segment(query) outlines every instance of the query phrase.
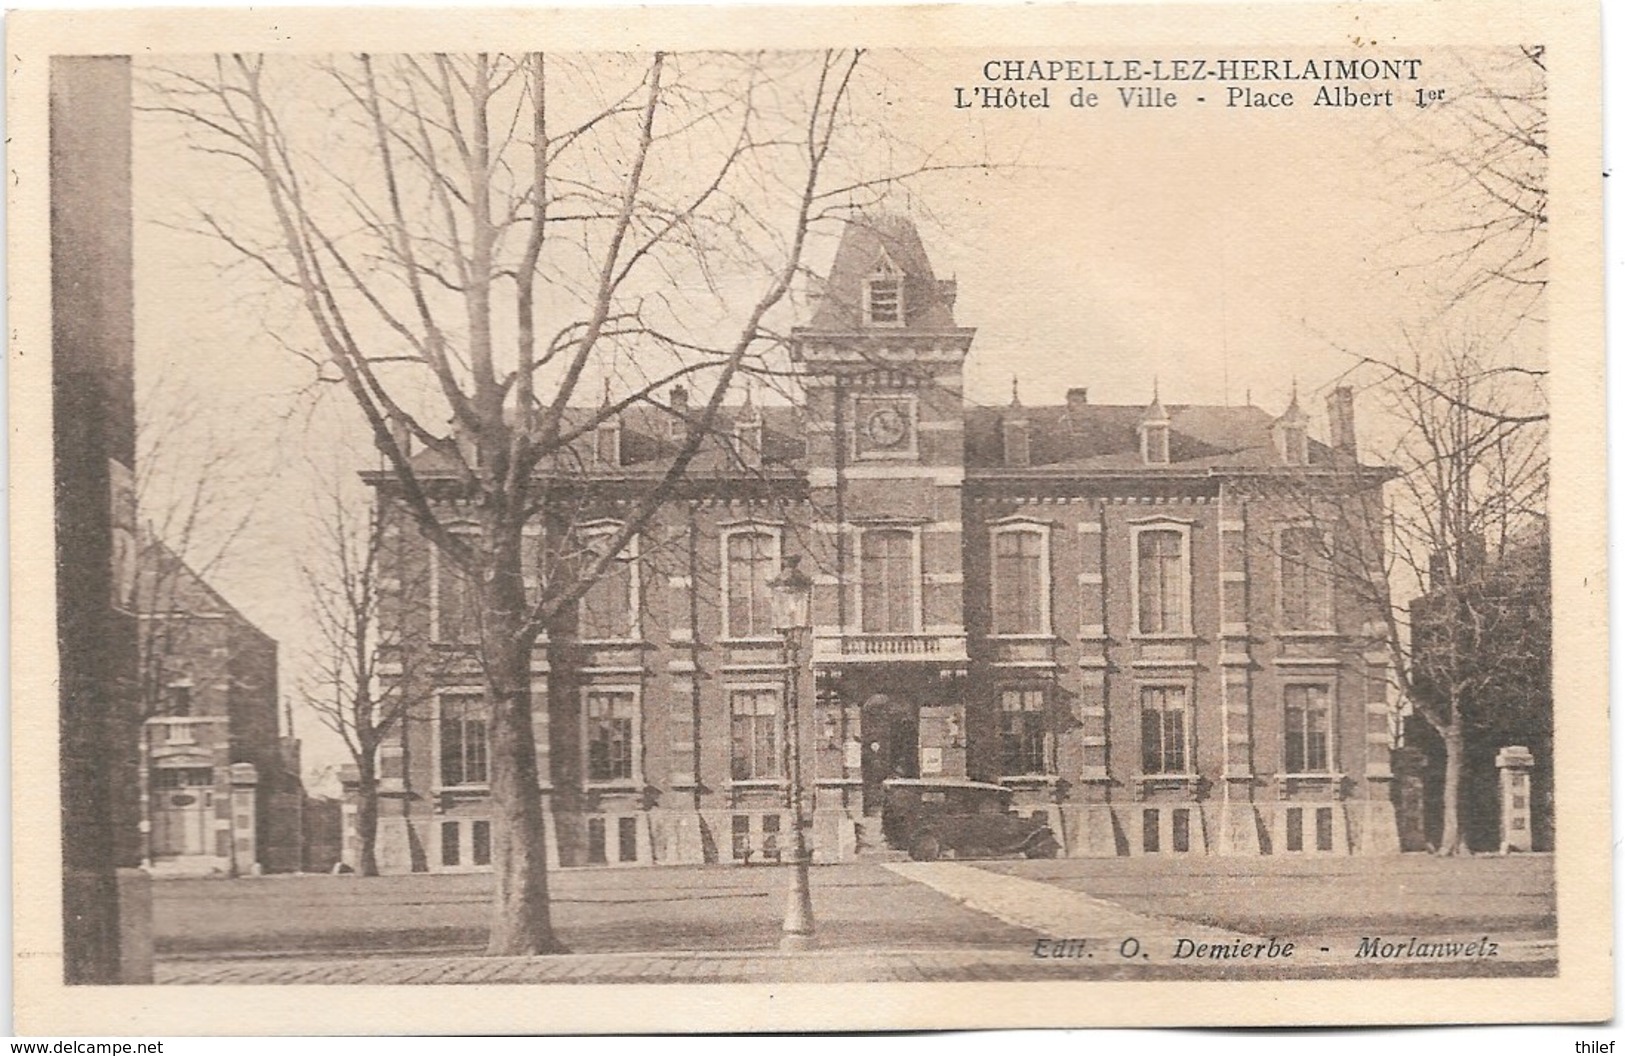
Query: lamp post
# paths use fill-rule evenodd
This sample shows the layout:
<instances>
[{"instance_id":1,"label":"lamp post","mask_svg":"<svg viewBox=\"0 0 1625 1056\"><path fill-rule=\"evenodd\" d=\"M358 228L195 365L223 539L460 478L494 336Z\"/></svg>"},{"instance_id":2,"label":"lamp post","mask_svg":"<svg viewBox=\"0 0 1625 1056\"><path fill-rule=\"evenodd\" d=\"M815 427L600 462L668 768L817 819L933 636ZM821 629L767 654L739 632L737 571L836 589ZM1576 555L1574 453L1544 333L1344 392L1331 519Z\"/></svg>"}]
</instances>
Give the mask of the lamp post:
<instances>
[{"instance_id":1,"label":"lamp post","mask_svg":"<svg viewBox=\"0 0 1625 1056\"><path fill-rule=\"evenodd\" d=\"M798 569L799 557L786 556L780 574L768 582L774 627L784 636L787 672L786 713L789 778L789 807L792 824L791 842L792 874L780 947L783 952L796 952L811 948L814 941L814 924L809 881L809 862L803 806L799 709L799 648L803 631L810 627L810 600L812 581Z\"/></svg>"}]
</instances>

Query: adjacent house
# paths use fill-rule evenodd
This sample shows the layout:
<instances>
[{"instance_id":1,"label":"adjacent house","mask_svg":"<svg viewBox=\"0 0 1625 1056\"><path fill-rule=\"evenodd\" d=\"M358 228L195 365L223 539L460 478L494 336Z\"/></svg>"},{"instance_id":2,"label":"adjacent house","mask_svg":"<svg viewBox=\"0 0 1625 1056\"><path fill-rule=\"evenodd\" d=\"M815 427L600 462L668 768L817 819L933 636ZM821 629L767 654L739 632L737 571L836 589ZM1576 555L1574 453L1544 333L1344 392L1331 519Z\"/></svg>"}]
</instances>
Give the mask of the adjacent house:
<instances>
[{"instance_id":1,"label":"adjacent house","mask_svg":"<svg viewBox=\"0 0 1625 1056\"><path fill-rule=\"evenodd\" d=\"M1325 565L1331 540L1303 502L1379 501L1388 470L1359 463L1351 390L1332 393L1324 443L1294 396L1284 410L1165 400L1147 377L1143 404L1099 405L1079 386L1059 405L972 406L961 393L975 332L955 319L956 283L938 278L912 223L883 216L849 224L815 312L791 337L800 398L796 405L732 407L672 501L532 653L533 720L553 863L565 866L771 861L788 836L785 708L791 679L799 689L805 787L818 859L846 859L885 847L879 816L888 782L991 782L1011 790L1016 811L1048 820L1068 856L1383 854L1399 849L1390 792L1387 654L1367 637L1370 616ZM486 869L493 853L486 724L478 667L471 658L440 667L431 708L412 716L383 749L378 861L383 871ZM562 551L587 552L619 525L627 497L657 481L692 421L684 392L675 389L665 405L635 408L588 436L572 478L550 489L569 510L544 513L533 532L539 577ZM427 584L427 604L394 607L420 648L465 649L475 629L462 584L402 517L391 545L395 588ZM793 553L814 580L811 644L792 657L769 622L767 585ZM458 499L453 474L424 453L417 465L455 523ZM366 474L388 504L390 474Z\"/></svg>"},{"instance_id":2,"label":"adjacent house","mask_svg":"<svg viewBox=\"0 0 1625 1056\"><path fill-rule=\"evenodd\" d=\"M145 714L141 750L141 827L145 861L154 872L239 875L299 869L302 787L298 774L298 741L279 735L277 690L277 643L256 627L164 544L150 537L144 540L134 591L140 623L140 678Z\"/></svg>"}]
</instances>

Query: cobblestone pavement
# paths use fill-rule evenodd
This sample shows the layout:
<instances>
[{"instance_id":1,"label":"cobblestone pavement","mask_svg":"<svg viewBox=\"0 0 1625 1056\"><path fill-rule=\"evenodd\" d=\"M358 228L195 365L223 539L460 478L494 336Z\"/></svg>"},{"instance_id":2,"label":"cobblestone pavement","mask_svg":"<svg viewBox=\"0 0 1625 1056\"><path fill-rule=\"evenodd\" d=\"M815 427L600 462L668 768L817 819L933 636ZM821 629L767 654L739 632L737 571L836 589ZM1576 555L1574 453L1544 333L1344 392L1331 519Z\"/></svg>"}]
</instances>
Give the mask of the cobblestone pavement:
<instances>
[{"instance_id":1,"label":"cobblestone pavement","mask_svg":"<svg viewBox=\"0 0 1625 1056\"><path fill-rule=\"evenodd\" d=\"M1362 937L1253 936L1137 913L1078 891L956 863L892 863L888 869L976 911L1044 937L1027 942L921 950L826 950L786 956L773 951L596 953L535 957L438 956L343 958L244 958L160 961L155 981L170 984L253 984L736 983L990 981L1093 979L1205 979L1458 977L1556 974L1555 941L1546 937L1455 935L1384 935L1381 949L1361 953ZM1418 943L1457 943L1446 957L1418 951Z\"/></svg>"}]
</instances>

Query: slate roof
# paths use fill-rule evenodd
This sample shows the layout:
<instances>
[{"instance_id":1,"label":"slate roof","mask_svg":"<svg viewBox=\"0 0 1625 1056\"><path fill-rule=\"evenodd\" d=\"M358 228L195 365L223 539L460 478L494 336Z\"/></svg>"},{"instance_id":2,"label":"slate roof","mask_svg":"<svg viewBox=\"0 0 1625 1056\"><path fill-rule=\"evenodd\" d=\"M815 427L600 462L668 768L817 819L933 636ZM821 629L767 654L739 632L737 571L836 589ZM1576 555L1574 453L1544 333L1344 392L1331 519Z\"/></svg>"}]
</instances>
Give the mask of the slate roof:
<instances>
[{"instance_id":1,"label":"slate roof","mask_svg":"<svg viewBox=\"0 0 1625 1056\"><path fill-rule=\"evenodd\" d=\"M1081 404L1073 405L966 409L966 469L1004 471L1013 473L1081 471L1138 471L1152 474L1167 470L1280 467L1286 465L1270 432L1276 417L1256 406L1164 405L1169 419L1169 465L1147 467L1141 456L1138 428L1148 409L1142 405ZM1028 424L1030 451L1029 466L1005 466L1003 428L1006 419L1024 418ZM1329 447L1310 440L1310 464L1326 464L1332 459Z\"/></svg>"},{"instance_id":2,"label":"slate roof","mask_svg":"<svg viewBox=\"0 0 1625 1056\"><path fill-rule=\"evenodd\" d=\"M956 329L953 312L956 283L937 279L915 224L904 217L874 213L848 221L817 306L805 331L844 333L864 329L863 310L865 284L883 258L903 273L904 326L874 328L895 332L937 332Z\"/></svg>"}]
</instances>

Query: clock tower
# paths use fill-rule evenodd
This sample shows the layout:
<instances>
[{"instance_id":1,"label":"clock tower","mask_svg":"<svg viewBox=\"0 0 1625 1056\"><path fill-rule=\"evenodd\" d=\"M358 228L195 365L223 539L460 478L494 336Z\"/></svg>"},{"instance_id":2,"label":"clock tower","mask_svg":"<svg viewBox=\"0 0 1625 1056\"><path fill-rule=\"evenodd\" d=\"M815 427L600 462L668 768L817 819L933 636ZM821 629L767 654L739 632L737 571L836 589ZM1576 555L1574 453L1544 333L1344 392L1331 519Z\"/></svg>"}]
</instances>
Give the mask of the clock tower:
<instances>
[{"instance_id":1,"label":"clock tower","mask_svg":"<svg viewBox=\"0 0 1625 1056\"><path fill-rule=\"evenodd\" d=\"M812 527L808 543L815 572L812 658L819 691L819 814L860 811L877 823L886 781L966 777L964 689L967 671L961 534L964 467L963 363L975 332L954 323L955 282L936 278L914 223L900 217L870 215L849 221L811 321L792 334L792 352L804 385Z\"/></svg>"}]
</instances>

